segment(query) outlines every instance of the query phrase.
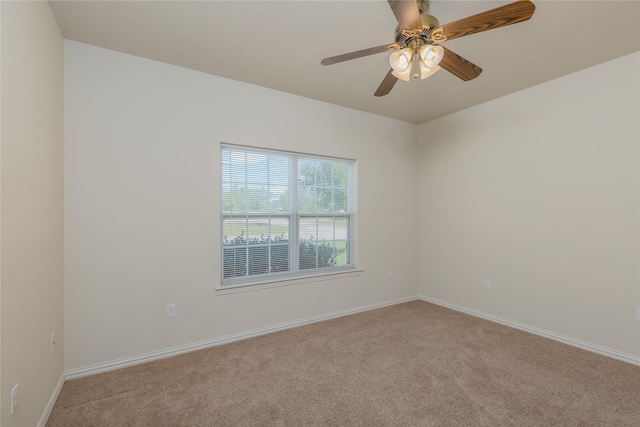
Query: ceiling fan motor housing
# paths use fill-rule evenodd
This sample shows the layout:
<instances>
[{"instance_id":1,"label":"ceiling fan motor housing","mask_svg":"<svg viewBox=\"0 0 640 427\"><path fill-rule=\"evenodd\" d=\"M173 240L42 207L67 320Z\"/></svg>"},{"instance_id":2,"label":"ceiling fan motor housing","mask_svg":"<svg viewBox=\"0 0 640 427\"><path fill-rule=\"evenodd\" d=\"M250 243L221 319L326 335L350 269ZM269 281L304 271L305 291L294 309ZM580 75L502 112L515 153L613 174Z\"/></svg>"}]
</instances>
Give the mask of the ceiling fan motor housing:
<instances>
[{"instance_id":1,"label":"ceiling fan motor housing","mask_svg":"<svg viewBox=\"0 0 640 427\"><path fill-rule=\"evenodd\" d=\"M422 23L422 30L409 30L403 29L399 26L396 27L395 34L395 41L402 46L413 47L419 47L427 43L431 43L431 39L430 34L432 30L440 26L439 21L434 16L424 14L420 15Z\"/></svg>"}]
</instances>

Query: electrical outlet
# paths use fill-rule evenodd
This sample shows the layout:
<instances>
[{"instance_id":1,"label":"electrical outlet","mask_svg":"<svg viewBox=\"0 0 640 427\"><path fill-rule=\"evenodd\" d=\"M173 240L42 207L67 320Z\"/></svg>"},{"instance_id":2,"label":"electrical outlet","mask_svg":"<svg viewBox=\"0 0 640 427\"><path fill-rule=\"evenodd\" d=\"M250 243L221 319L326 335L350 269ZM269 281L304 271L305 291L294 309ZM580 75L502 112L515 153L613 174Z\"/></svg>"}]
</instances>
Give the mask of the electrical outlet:
<instances>
[{"instance_id":1,"label":"electrical outlet","mask_svg":"<svg viewBox=\"0 0 640 427\"><path fill-rule=\"evenodd\" d=\"M639 307L635 309L635 320L639 322L640 322L640 307Z\"/></svg>"},{"instance_id":2,"label":"electrical outlet","mask_svg":"<svg viewBox=\"0 0 640 427\"><path fill-rule=\"evenodd\" d=\"M18 384L15 384L13 388L11 390L11 405L10 409L11 415L13 415L18 405L18 394L19 388Z\"/></svg>"},{"instance_id":3,"label":"electrical outlet","mask_svg":"<svg viewBox=\"0 0 640 427\"><path fill-rule=\"evenodd\" d=\"M387 273L387 277L388 279L392 279L393 277L393 272L392 270L388 270Z\"/></svg>"},{"instance_id":4,"label":"electrical outlet","mask_svg":"<svg viewBox=\"0 0 640 427\"><path fill-rule=\"evenodd\" d=\"M55 333L52 333L50 338L51 338L50 342L51 348L51 353L53 353L55 351L56 339Z\"/></svg>"},{"instance_id":5,"label":"electrical outlet","mask_svg":"<svg viewBox=\"0 0 640 427\"><path fill-rule=\"evenodd\" d=\"M175 304L167 304L167 317L174 317L175 315Z\"/></svg>"},{"instance_id":6,"label":"electrical outlet","mask_svg":"<svg viewBox=\"0 0 640 427\"><path fill-rule=\"evenodd\" d=\"M485 279L484 282L484 289L489 290L491 289L491 281L487 279Z\"/></svg>"}]
</instances>

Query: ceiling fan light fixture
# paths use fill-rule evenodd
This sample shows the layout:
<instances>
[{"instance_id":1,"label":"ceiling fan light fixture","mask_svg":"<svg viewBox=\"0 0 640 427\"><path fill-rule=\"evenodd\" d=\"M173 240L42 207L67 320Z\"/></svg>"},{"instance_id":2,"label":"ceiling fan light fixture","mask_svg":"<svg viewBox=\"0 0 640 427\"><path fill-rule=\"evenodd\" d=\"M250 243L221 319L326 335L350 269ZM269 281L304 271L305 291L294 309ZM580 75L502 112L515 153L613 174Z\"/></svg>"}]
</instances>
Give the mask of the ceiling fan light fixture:
<instances>
[{"instance_id":1,"label":"ceiling fan light fixture","mask_svg":"<svg viewBox=\"0 0 640 427\"><path fill-rule=\"evenodd\" d=\"M405 81L409 81L410 79L411 72L411 68L407 68L404 72L391 71L393 72L391 74L401 80Z\"/></svg>"},{"instance_id":2,"label":"ceiling fan light fixture","mask_svg":"<svg viewBox=\"0 0 640 427\"><path fill-rule=\"evenodd\" d=\"M410 72L413 53L412 49L406 48L391 53L389 60L390 65L394 72L403 73L408 70Z\"/></svg>"},{"instance_id":3,"label":"ceiling fan light fixture","mask_svg":"<svg viewBox=\"0 0 640 427\"><path fill-rule=\"evenodd\" d=\"M438 71L439 71L441 67L437 65L436 65L432 67L428 68L424 66L424 62L421 62L420 67L421 75L421 79L424 79L434 74Z\"/></svg>"},{"instance_id":4,"label":"ceiling fan light fixture","mask_svg":"<svg viewBox=\"0 0 640 427\"><path fill-rule=\"evenodd\" d=\"M420 49L420 56L421 62L425 68L430 69L437 66L443 58L444 54L444 49L441 45L427 44Z\"/></svg>"}]
</instances>

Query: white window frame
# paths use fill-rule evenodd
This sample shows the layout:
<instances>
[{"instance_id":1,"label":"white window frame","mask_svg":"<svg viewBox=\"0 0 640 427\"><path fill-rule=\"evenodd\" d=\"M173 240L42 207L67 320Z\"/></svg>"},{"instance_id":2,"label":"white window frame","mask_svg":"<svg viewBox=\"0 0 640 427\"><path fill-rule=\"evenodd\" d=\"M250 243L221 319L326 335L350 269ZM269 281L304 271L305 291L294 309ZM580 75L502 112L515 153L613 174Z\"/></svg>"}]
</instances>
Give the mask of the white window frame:
<instances>
[{"instance_id":1,"label":"white window frame","mask_svg":"<svg viewBox=\"0 0 640 427\"><path fill-rule=\"evenodd\" d=\"M341 277L347 277L361 274L362 270L356 268L356 247L355 243L356 229L356 161L349 159L314 155L278 150L259 148L225 143L221 143L220 148L221 157L220 162L221 176L220 199L220 228L221 232L220 247L220 283L216 290L218 294L232 293L269 287L281 286L325 280ZM281 156L289 158L289 212L284 214L271 212L257 213L224 213L224 199L223 158L222 153L226 150L236 150L241 152ZM240 277L224 278L224 239L232 236L225 236L224 225L225 219L234 218L250 218L253 217L268 217L287 216L289 224L288 243L288 261L289 271L283 272L250 275L249 273ZM298 160L337 162L347 165L347 208L346 213L299 213L298 208ZM341 218L347 221L347 233L348 247L346 256L348 261L346 265L306 269L299 269L300 238L299 233L300 219L308 217L315 218ZM247 270L249 258L249 247L247 243ZM333 240L328 241L336 241L334 226Z\"/></svg>"}]
</instances>

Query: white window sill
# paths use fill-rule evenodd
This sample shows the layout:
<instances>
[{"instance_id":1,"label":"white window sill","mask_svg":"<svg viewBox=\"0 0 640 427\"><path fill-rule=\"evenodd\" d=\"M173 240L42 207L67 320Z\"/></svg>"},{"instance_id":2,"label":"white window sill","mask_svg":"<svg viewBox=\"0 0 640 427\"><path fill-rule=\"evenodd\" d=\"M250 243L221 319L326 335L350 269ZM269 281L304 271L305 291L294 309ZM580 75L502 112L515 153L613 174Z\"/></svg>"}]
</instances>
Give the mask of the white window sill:
<instances>
[{"instance_id":1,"label":"white window sill","mask_svg":"<svg viewBox=\"0 0 640 427\"><path fill-rule=\"evenodd\" d=\"M216 288L216 295L222 295L278 287L313 282L349 277L362 275L363 269L349 269L351 270L336 271L318 274L299 276L292 276L270 280L265 280L253 282L247 282L234 285L220 286Z\"/></svg>"}]
</instances>

